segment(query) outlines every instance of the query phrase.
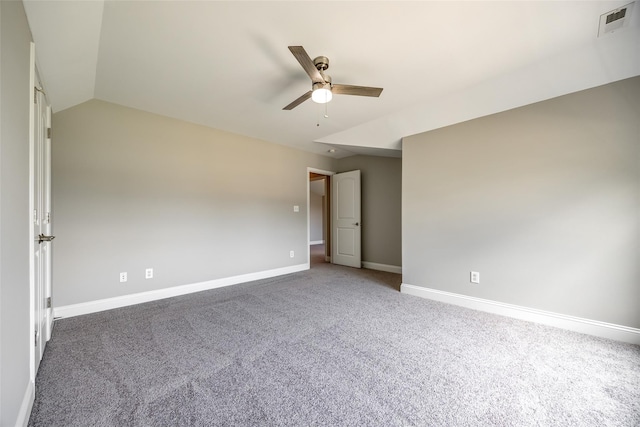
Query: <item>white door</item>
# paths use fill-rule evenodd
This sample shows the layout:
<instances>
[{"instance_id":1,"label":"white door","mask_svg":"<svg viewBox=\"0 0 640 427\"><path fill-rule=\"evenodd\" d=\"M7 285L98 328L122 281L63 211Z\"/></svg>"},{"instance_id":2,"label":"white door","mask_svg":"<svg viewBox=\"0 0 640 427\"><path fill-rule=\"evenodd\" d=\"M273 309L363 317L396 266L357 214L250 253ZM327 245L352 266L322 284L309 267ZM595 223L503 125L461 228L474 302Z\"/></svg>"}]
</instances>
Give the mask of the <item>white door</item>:
<instances>
[{"instance_id":1,"label":"white door","mask_svg":"<svg viewBox=\"0 0 640 427\"><path fill-rule=\"evenodd\" d=\"M353 267L361 268L361 187L360 170L332 175L332 213L333 234L332 239L332 263Z\"/></svg>"},{"instance_id":2,"label":"white door","mask_svg":"<svg viewBox=\"0 0 640 427\"><path fill-rule=\"evenodd\" d=\"M51 228L50 141L51 110L47 104L45 95L42 91L35 67L32 44L33 93L33 105L31 125L30 162L32 239L31 276L31 316L33 349L31 353L31 379L34 380L43 354L46 342L50 338L53 315L50 302L51 288Z\"/></svg>"}]
</instances>

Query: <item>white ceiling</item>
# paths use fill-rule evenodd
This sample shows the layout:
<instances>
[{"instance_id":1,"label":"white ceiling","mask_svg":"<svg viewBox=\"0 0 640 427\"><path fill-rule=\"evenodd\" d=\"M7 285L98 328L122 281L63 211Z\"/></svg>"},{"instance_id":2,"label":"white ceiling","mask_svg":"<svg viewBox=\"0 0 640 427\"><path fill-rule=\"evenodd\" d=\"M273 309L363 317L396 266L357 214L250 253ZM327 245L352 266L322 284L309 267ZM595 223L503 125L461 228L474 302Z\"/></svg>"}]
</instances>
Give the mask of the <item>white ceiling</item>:
<instances>
[{"instance_id":1,"label":"white ceiling","mask_svg":"<svg viewBox=\"0 0 640 427\"><path fill-rule=\"evenodd\" d=\"M401 1L252 1L24 1L36 47L38 64L53 110L58 112L94 98L339 158L357 153L400 157L400 138L640 74L640 42L639 9L627 21L628 28L597 38L599 16L630 1L469 1L463 2ZM337 96L327 105L329 118L324 118L324 107L309 100L290 112L281 109L311 88L309 79L288 49L289 45L303 45L311 57L326 55L331 61L328 72L336 83L383 87L381 98ZM337 153L327 153L334 146Z\"/></svg>"}]
</instances>

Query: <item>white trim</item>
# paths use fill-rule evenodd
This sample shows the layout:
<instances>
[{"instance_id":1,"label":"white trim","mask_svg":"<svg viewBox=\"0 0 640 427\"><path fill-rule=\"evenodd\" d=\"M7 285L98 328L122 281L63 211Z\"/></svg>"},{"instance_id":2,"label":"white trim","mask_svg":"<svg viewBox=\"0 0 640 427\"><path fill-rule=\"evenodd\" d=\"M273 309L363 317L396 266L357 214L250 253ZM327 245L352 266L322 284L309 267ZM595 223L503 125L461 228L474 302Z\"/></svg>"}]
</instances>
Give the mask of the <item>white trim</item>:
<instances>
[{"instance_id":1,"label":"white trim","mask_svg":"<svg viewBox=\"0 0 640 427\"><path fill-rule=\"evenodd\" d=\"M29 211L27 212L29 228L29 333L25 340L29 350L29 360L30 380L35 382L36 372L34 337L36 326L35 299L36 301L35 266L34 258L35 246L34 211L37 207L34 205L35 185L35 106L34 100L35 96L36 73L35 66L35 43L30 41L30 74L29 103L30 107L29 114Z\"/></svg>"},{"instance_id":2,"label":"white trim","mask_svg":"<svg viewBox=\"0 0 640 427\"><path fill-rule=\"evenodd\" d=\"M328 171L310 167L307 167L307 181L309 178L308 173L311 172L323 175L330 176L334 175L337 173L333 171Z\"/></svg>"},{"instance_id":3,"label":"white trim","mask_svg":"<svg viewBox=\"0 0 640 427\"><path fill-rule=\"evenodd\" d=\"M362 267L368 269L376 270L394 273L402 274L402 266L389 265L364 261L362 263Z\"/></svg>"},{"instance_id":4,"label":"white trim","mask_svg":"<svg viewBox=\"0 0 640 427\"><path fill-rule=\"evenodd\" d=\"M54 316L57 318L64 318L93 313L167 298L213 289L278 276L289 274L310 269L308 263L248 274L247 274L184 285L116 297L82 303L58 307L54 308Z\"/></svg>"},{"instance_id":5,"label":"white trim","mask_svg":"<svg viewBox=\"0 0 640 427\"><path fill-rule=\"evenodd\" d=\"M400 292L412 295L478 310L552 326L587 334L640 345L640 329L583 318L526 307L515 305L458 294L402 283Z\"/></svg>"},{"instance_id":6,"label":"white trim","mask_svg":"<svg viewBox=\"0 0 640 427\"><path fill-rule=\"evenodd\" d=\"M47 343L49 342L52 336L55 323L54 322L54 311L53 307L49 309L50 313L49 317L47 319L48 324L47 326L47 330L48 334L46 338Z\"/></svg>"},{"instance_id":7,"label":"white trim","mask_svg":"<svg viewBox=\"0 0 640 427\"><path fill-rule=\"evenodd\" d=\"M319 245L324 244L324 240L317 240L315 241L311 241L310 240L309 245Z\"/></svg>"},{"instance_id":8,"label":"white trim","mask_svg":"<svg viewBox=\"0 0 640 427\"><path fill-rule=\"evenodd\" d=\"M27 388L25 392L15 425L17 427L27 427L30 416L35 398L35 387L33 382L29 381Z\"/></svg>"}]
</instances>

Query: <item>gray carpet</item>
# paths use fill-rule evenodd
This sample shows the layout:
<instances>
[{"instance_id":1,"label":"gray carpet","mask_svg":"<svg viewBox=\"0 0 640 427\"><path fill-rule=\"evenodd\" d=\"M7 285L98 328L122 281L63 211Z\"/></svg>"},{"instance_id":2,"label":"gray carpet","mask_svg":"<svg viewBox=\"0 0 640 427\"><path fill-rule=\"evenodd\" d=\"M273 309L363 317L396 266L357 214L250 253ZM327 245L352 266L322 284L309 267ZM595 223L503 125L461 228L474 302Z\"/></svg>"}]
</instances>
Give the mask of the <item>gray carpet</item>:
<instances>
[{"instance_id":1,"label":"gray carpet","mask_svg":"<svg viewBox=\"0 0 640 427\"><path fill-rule=\"evenodd\" d=\"M640 426L640 347L597 338L400 294L398 290L401 278L395 274L333 266L320 261L309 271L105 312L57 321L36 381L36 398L29 426L516 426Z\"/></svg>"}]
</instances>

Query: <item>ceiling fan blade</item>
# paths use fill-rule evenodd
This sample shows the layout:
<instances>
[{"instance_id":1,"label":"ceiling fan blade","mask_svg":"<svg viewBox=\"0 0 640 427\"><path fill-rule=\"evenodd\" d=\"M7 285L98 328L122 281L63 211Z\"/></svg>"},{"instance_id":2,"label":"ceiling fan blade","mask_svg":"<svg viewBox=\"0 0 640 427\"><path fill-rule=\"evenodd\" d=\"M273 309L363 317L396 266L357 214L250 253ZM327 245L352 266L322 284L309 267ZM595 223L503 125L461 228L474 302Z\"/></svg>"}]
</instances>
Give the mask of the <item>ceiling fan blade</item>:
<instances>
[{"instance_id":1,"label":"ceiling fan blade","mask_svg":"<svg viewBox=\"0 0 640 427\"><path fill-rule=\"evenodd\" d=\"M324 79L316 68L313 61L302 46L289 46L288 48L298 61L302 67L309 76L314 83L324 83Z\"/></svg>"},{"instance_id":2,"label":"ceiling fan blade","mask_svg":"<svg viewBox=\"0 0 640 427\"><path fill-rule=\"evenodd\" d=\"M332 90L333 94L350 95L364 96L375 97L379 97L384 88L367 87L361 86L346 85L338 84L332 84Z\"/></svg>"},{"instance_id":3,"label":"ceiling fan blade","mask_svg":"<svg viewBox=\"0 0 640 427\"><path fill-rule=\"evenodd\" d=\"M283 110L291 110L296 107L303 102L310 98L311 98L312 92L313 91L308 91L308 92L304 94L283 108Z\"/></svg>"}]
</instances>

